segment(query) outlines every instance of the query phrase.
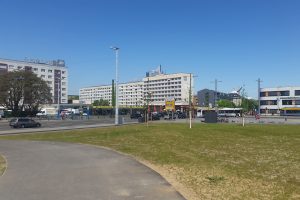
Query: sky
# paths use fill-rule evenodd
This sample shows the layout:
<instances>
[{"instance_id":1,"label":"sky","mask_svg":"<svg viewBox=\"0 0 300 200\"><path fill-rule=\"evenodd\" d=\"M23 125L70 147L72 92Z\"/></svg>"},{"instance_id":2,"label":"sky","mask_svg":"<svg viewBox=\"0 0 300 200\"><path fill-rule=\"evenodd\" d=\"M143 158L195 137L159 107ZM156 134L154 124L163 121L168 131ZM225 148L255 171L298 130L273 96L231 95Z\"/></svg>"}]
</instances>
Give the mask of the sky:
<instances>
[{"instance_id":1,"label":"sky","mask_svg":"<svg viewBox=\"0 0 300 200\"><path fill-rule=\"evenodd\" d=\"M263 79L262 87L300 86L300 1L294 0L147 0L0 0L0 58L15 59L21 60L26 58L48 60L62 59L66 61L69 71L69 94L78 94L80 88L105 84L110 84L115 77L115 54L109 47L114 46L119 47L119 78L121 82L141 80L147 71L154 69L161 65L165 73L176 73L181 72L194 74L194 92L205 88L214 89L213 81L217 79L221 81L218 85L218 91L229 92L244 86L247 96L257 98L257 78Z\"/></svg>"}]
</instances>

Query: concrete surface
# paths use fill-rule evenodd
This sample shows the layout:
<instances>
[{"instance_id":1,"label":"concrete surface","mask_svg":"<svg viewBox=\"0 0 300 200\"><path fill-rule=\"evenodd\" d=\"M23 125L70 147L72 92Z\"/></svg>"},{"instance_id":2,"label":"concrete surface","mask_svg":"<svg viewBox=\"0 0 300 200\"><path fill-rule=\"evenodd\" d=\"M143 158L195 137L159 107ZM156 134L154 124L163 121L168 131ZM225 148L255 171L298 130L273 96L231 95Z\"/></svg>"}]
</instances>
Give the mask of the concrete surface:
<instances>
[{"instance_id":1,"label":"concrete surface","mask_svg":"<svg viewBox=\"0 0 300 200\"><path fill-rule=\"evenodd\" d=\"M3 200L132 200L136 199L151 200L180 200L184 199L180 194L175 191L171 185L163 179L160 175L129 157L117 153L106 149L77 144L71 144L52 142L24 141L12 141L0 140L0 151L6 158L8 162L8 168L2 177L0 177L0 199Z\"/></svg>"}]
</instances>

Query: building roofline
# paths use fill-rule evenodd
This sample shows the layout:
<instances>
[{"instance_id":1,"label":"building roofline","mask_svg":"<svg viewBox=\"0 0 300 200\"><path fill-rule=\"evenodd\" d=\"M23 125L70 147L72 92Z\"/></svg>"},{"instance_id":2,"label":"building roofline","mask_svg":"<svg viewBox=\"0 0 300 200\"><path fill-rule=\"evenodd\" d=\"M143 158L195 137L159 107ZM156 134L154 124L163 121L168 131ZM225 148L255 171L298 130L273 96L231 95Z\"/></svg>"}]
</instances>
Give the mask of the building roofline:
<instances>
[{"instance_id":1,"label":"building roofline","mask_svg":"<svg viewBox=\"0 0 300 200\"><path fill-rule=\"evenodd\" d=\"M93 88L100 87L104 87L113 85L111 84L106 84L104 85L90 86L82 88L81 88L78 90L85 89ZM137 83L145 83L142 81L130 81L132 82L127 82L119 83L118 85L124 84Z\"/></svg>"},{"instance_id":2,"label":"building roofline","mask_svg":"<svg viewBox=\"0 0 300 200\"><path fill-rule=\"evenodd\" d=\"M65 66L52 65L48 63L36 62L23 60L11 59L4 58L0 58L0 62L1 60L6 61L13 62L24 63L28 64L29 63L31 64L42 65L54 67L68 68L69 67Z\"/></svg>"},{"instance_id":3,"label":"building roofline","mask_svg":"<svg viewBox=\"0 0 300 200\"><path fill-rule=\"evenodd\" d=\"M300 86L280 86L276 87L263 87L259 89L261 90L276 90L286 88L300 88Z\"/></svg>"}]
</instances>

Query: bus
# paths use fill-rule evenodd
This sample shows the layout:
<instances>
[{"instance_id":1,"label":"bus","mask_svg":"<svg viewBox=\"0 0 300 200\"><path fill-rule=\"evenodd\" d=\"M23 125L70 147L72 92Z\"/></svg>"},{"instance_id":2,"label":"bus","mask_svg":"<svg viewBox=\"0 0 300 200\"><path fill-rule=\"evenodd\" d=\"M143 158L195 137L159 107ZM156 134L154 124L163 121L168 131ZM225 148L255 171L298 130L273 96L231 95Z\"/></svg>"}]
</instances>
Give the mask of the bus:
<instances>
[{"instance_id":1,"label":"bus","mask_svg":"<svg viewBox=\"0 0 300 200\"><path fill-rule=\"evenodd\" d=\"M242 108L222 108L218 110L218 116L223 117L238 117L242 116Z\"/></svg>"},{"instance_id":2,"label":"bus","mask_svg":"<svg viewBox=\"0 0 300 200\"><path fill-rule=\"evenodd\" d=\"M201 118L204 117L205 113L209 111L215 111L213 109L205 107L199 107L197 110L197 116L196 114L197 118Z\"/></svg>"}]
</instances>

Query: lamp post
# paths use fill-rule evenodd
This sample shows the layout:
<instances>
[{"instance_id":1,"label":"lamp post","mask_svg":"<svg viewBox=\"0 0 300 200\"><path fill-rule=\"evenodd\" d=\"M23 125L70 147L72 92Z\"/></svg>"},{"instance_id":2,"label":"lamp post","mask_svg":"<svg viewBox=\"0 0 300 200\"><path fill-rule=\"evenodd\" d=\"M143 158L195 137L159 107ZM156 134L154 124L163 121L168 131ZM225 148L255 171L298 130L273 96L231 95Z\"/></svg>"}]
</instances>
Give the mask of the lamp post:
<instances>
[{"instance_id":1,"label":"lamp post","mask_svg":"<svg viewBox=\"0 0 300 200\"><path fill-rule=\"evenodd\" d=\"M116 76L115 85L116 89L114 90L116 90L115 101L115 125L118 125L119 124L118 117L118 91L119 93L118 88L118 54L119 48L117 47L110 47L111 49L115 51L116 59Z\"/></svg>"},{"instance_id":2,"label":"lamp post","mask_svg":"<svg viewBox=\"0 0 300 200\"><path fill-rule=\"evenodd\" d=\"M57 84L56 82L57 86L57 102L58 108L57 117L59 120L60 114L60 86L61 78L57 78Z\"/></svg>"}]
</instances>

